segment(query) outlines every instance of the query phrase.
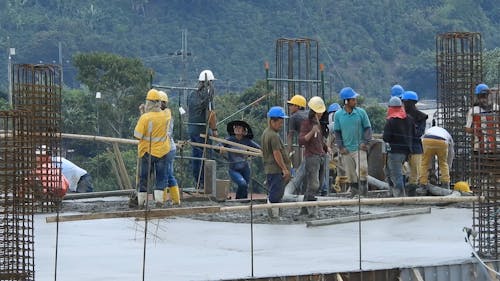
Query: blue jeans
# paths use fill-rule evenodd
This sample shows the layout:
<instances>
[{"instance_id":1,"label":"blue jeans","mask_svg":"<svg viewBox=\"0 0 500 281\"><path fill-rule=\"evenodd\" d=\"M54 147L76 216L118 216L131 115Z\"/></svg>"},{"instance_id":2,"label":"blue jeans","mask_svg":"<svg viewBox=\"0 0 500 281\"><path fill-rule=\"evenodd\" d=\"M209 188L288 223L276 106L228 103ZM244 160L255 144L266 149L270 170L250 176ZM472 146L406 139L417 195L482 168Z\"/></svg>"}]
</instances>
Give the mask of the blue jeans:
<instances>
[{"instance_id":1,"label":"blue jeans","mask_svg":"<svg viewBox=\"0 0 500 281\"><path fill-rule=\"evenodd\" d=\"M174 175L174 162L176 154L176 150L170 150L168 154L165 156L167 156L166 161L166 169L167 185L165 186L170 187L177 186L178 184Z\"/></svg>"},{"instance_id":2,"label":"blue jeans","mask_svg":"<svg viewBox=\"0 0 500 281\"><path fill-rule=\"evenodd\" d=\"M387 163L389 168L390 178L396 190L396 192L398 192L402 193L404 190L404 180L402 168L403 168L403 163L406 161L407 155L403 153L390 153L392 152L388 153L388 159Z\"/></svg>"},{"instance_id":3,"label":"blue jeans","mask_svg":"<svg viewBox=\"0 0 500 281\"><path fill-rule=\"evenodd\" d=\"M193 159L192 162L192 167L193 177L196 185L197 185L199 176L200 178L200 186L196 186L197 187L201 189L203 185L204 181L204 173L203 169L202 160L197 159ZM202 158L203 156L203 148L194 146L192 146L192 157L197 158ZM202 143L206 142L205 141L205 140L199 136L199 134L190 134L190 138L191 142ZM200 169L201 171L201 176L200 173Z\"/></svg>"},{"instance_id":4,"label":"blue jeans","mask_svg":"<svg viewBox=\"0 0 500 281\"><path fill-rule=\"evenodd\" d=\"M229 169L229 175L232 181L236 183L238 187L236 193L236 199L244 199L248 197L248 189L250 181L250 168L248 164L247 163L243 169L233 170L235 169Z\"/></svg>"},{"instance_id":5,"label":"blue jeans","mask_svg":"<svg viewBox=\"0 0 500 281\"><path fill-rule=\"evenodd\" d=\"M141 160L141 166L139 184L139 192L147 192L148 180L149 174L154 172L156 181L155 189L159 190L163 190L167 186L166 173L165 174L166 168L166 164L167 154L160 158L154 157L147 153L145 153ZM151 163L149 164L150 159L151 157Z\"/></svg>"},{"instance_id":6,"label":"blue jeans","mask_svg":"<svg viewBox=\"0 0 500 281\"><path fill-rule=\"evenodd\" d=\"M281 173L277 173L275 174L268 174L266 175L268 190L268 198L269 202L274 203L280 203L284 194L284 184L283 177Z\"/></svg>"}]
</instances>

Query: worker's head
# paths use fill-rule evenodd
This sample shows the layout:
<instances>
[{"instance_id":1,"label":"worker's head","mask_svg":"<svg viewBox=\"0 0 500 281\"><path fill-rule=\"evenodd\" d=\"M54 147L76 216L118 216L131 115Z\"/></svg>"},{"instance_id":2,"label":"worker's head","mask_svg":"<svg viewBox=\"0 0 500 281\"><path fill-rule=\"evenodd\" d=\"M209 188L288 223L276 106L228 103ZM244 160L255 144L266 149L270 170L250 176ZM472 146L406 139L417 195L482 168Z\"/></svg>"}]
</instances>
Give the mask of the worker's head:
<instances>
[{"instance_id":1,"label":"worker's head","mask_svg":"<svg viewBox=\"0 0 500 281\"><path fill-rule=\"evenodd\" d=\"M403 87L401 85L397 84L393 86L392 85L391 92L391 97L396 97L401 98L404 93L405 92Z\"/></svg>"},{"instance_id":2,"label":"worker's head","mask_svg":"<svg viewBox=\"0 0 500 281\"><path fill-rule=\"evenodd\" d=\"M158 93L160 96L161 108L162 110L166 108L168 103L168 97L167 93L166 93L163 91L158 91Z\"/></svg>"},{"instance_id":3,"label":"worker's head","mask_svg":"<svg viewBox=\"0 0 500 281\"><path fill-rule=\"evenodd\" d=\"M160 93L158 90L154 89L150 89L147 94L146 98L146 102L144 108L144 110L147 114L147 112L160 111L161 109L161 102L162 98Z\"/></svg>"},{"instance_id":4,"label":"worker's head","mask_svg":"<svg viewBox=\"0 0 500 281\"><path fill-rule=\"evenodd\" d=\"M316 117L319 120L323 114L326 110L326 107L322 98L318 96L314 96L309 100L308 105L310 109L310 119L313 113Z\"/></svg>"},{"instance_id":5,"label":"worker's head","mask_svg":"<svg viewBox=\"0 0 500 281\"><path fill-rule=\"evenodd\" d=\"M341 100L343 100L344 105L348 107L353 108L357 105L357 98L359 95L350 87L345 87L342 89L341 90L339 95Z\"/></svg>"},{"instance_id":6,"label":"worker's head","mask_svg":"<svg viewBox=\"0 0 500 281\"><path fill-rule=\"evenodd\" d=\"M289 108L289 112L293 114L294 113L301 109L304 109L306 106L306 102L307 104L305 97L299 94L295 94L289 101L287 101Z\"/></svg>"},{"instance_id":7,"label":"worker's head","mask_svg":"<svg viewBox=\"0 0 500 281\"><path fill-rule=\"evenodd\" d=\"M212 81L217 79L214 76L214 75L211 70L203 70L199 75L198 81L203 82L207 82Z\"/></svg>"},{"instance_id":8,"label":"worker's head","mask_svg":"<svg viewBox=\"0 0 500 281\"><path fill-rule=\"evenodd\" d=\"M479 106L483 108L487 106L489 102L488 99L488 98L490 91L489 87L485 84L482 83L477 85L474 92Z\"/></svg>"},{"instance_id":9,"label":"worker's head","mask_svg":"<svg viewBox=\"0 0 500 281\"><path fill-rule=\"evenodd\" d=\"M340 105L337 103L333 103L328 107L328 111L327 109L329 115L328 116L328 120L329 124L333 124L334 120L334 118L335 112L336 112L340 109ZM330 130L333 132L333 129Z\"/></svg>"},{"instance_id":10,"label":"worker's head","mask_svg":"<svg viewBox=\"0 0 500 281\"><path fill-rule=\"evenodd\" d=\"M400 98L395 96L394 96L392 97L391 97L388 103L388 106L391 107L401 107L403 104Z\"/></svg>"},{"instance_id":11,"label":"worker's head","mask_svg":"<svg viewBox=\"0 0 500 281\"><path fill-rule=\"evenodd\" d=\"M240 120L234 120L236 121L232 121L227 124L227 133L232 136L234 136L239 139L241 139L244 137L251 139L253 139L253 133L251 128L249 124L244 121Z\"/></svg>"},{"instance_id":12,"label":"worker's head","mask_svg":"<svg viewBox=\"0 0 500 281\"><path fill-rule=\"evenodd\" d=\"M161 99L161 95L160 95L158 90L154 89L150 89L147 93L146 98L146 100L153 101L160 101Z\"/></svg>"},{"instance_id":13,"label":"worker's head","mask_svg":"<svg viewBox=\"0 0 500 281\"><path fill-rule=\"evenodd\" d=\"M407 111L408 112L415 110L416 110L416 103L418 102L419 98L417 93L413 91L405 91L401 97L402 100Z\"/></svg>"},{"instance_id":14,"label":"worker's head","mask_svg":"<svg viewBox=\"0 0 500 281\"><path fill-rule=\"evenodd\" d=\"M283 108L279 106L273 106L275 107L271 107L267 114L267 116L269 120L269 127L275 131L278 131L283 126L284 120L284 119L288 118Z\"/></svg>"}]
</instances>

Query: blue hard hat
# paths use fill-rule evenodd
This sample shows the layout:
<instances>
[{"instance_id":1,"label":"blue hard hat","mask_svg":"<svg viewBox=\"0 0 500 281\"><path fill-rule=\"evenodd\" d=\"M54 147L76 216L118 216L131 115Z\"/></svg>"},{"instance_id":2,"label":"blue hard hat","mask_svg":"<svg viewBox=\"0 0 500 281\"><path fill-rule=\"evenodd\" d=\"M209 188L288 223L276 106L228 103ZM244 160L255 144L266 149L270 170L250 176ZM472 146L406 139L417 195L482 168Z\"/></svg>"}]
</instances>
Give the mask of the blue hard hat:
<instances>
[{"instance_id":1,"label":"blue hard hat","mask_svg":"<svg viewBox=\"0 0 500 281\"><path fill-rule=\"evenodd\" d=\"M413 91L405 91L401 98L403 100L409 100L418 101L419 98L417 93Z\"/></svg>"},{"instance_id":2,"label":"blue hard hat","mask_svg":"<svg viewBox=\"0 0 500 281\"><path fill-rule=\"evenodd\" d=\"M285 112L283 108L279 106L273 106L275 107L271 107L267 114L267 117L270 118L288 118L288 117L285 113Z\"/></svg>"},{"instance_id":3,"label":"blue hard hat","mask_svg":"<svg viewBox=\"0 0 500 281\"><path fill-rule=\"evenodd\" d=\"M340 99L344 100L349 99L357 98L359 95L350 87L344 87L340 92Z\"/></svg>"},{"instance_id":4,"label":"blue hard hat","mask_svg":"<svg viewBox=\"0 0 500 281\"><path fill-rule=\"evenodd\" d=\"M480 83L482 84L478 84L475 89L475 93L476 95L481 94L489 93L488 92L489 88L486 84Z\"/></svg>"},{"instance_id":5,"label":"blue hard hat","mask_svg":"<svg viewBox=\"0 0 500 281\"><path fill-rule=\"evenodd\" d=\"M339 110L340 109L340 105L337 103L331 103L333 104L329 105L328 109L328 113L335 112Z\"/></svg>"},{"instance_id":6,"label":"blue hard hat","mask_svg":"<svg viewBox=\"0 0 500 281\"><path fill-rule=\"evenodd\" d=\"M393 97L397 97L401 98L401 97L404 93L405 92L403 87L401 85L397 84L391 88L391 96Z\"/></svg>"}]
</instances>

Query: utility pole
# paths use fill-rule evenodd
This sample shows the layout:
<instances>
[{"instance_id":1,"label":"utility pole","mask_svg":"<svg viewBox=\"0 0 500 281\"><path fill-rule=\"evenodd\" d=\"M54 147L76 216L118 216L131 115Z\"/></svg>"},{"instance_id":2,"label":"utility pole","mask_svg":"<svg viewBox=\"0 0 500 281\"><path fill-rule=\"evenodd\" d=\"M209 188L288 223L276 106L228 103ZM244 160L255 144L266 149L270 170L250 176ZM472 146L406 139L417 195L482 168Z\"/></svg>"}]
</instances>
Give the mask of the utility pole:
<instances>
[{"instance_id":1,"label":"utility pole","mask_svg":"<svg viewBox=\"0 0 500 281\"><path fill-rule=\"evenodd\" d=\"M9 48L8 57L8 83L9 81L8 86L9 84L8 95L9 104L12 108L13 104L13 96L12 73L12 58L15 54L15 48Z\"/></svg>"}]
</instances>

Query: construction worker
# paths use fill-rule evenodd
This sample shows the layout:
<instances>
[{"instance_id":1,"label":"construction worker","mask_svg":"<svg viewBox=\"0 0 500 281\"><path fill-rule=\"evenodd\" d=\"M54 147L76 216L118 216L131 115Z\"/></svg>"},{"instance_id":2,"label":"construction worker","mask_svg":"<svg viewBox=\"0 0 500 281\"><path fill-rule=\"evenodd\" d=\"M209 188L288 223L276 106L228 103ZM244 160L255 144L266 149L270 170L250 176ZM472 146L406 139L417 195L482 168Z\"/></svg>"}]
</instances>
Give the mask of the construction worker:
<instances>
[{"instance_id":1,"label":"construction worker","mask_svg":"<svg viewBox=\"0 0 500 281\"><path fill-rule=\"evenodd\" d=\"M387 145L386 147L388 156L387 165L392 183L391 189L393 197L397 197L406 196L403 172L403 165L411 151L412 147L412 140L415 134L415 125L412 117L406 114L401 99L393 95L389 101L385 127L383 133L383 140Z\"/></svg>"},{"instance_id":2,"label":"construction worker","mask_svg":"<svg viewBox=\"0 0 500 281\"><path fill-rule=\"evenodd\" d=\"M340 105L337 103L333 103L327 108L328 116L328 131L326 141L327 148L327 152L326 167L325 183L323 185L321 189L321 195L325 197L328 193L330 186L330 176L334 177L339 175L339 173L334 171L334 174L330 175L330 164L331 162L335 163L335 167L338 171L342 169L340 163L338 155L338 149L335 144L334 123L334 116L336 112L340 109Z\"/></svg>"},{"instance_id":3,"label":"construction worker","mask_svg":"<svg viewBox=\"0 0 500 281\"><path fill-rule=\"evenodd\" d=\"M423 151L423 156L421 160L421 164L419 181L421 188L428 189L429 178L428 180L430 166L432 165L435 155L437 158L439 168L441 187L450 190L450 176L449 171L453 161L454 155L454 142L452 137L446 129L437 126L433 126L425 131L425 133L422 137ZM422 190L419 190L419 194L421 194Z\"/></svg>"},{"instance_id":4,"label":"construction worker","mask_svg":"<svg viewBox=\"0 0 500 281\"><path fill-rule=\"evenodd\" d=\"M499 105L489 100L490 88L485 84L481 83L476 86L474 94L477 100L472 108L467 112L465 130L466 132L474 135L473 148L474 153L487 153L498 152L498 148L496 147L500 141L500 137L492 129L488 130L488 127L493 127L492 122L494 122L495 114L498 114L499 109Z\"/></svg>"},{"instance_id":5,"label":"construction worker","mask_svg":"<svg viewBox=\"0 0 500 281\"><path fill-rule=\"evenodd\" d=\"M281 202L284 192L284 185L290 178L290 170L291 162L286 152L285 147L278 133L281 128L282 128L285 118L288 118L283 108L278 106L275 106L270 108L267 114L268 120L268 126L263 132L261 138L261 144L263 156L264 168L266 176L266 182L268 190L268 201L271 203L277 203Z\"/></svg>"},{"instance_id":6,"label":"construction worker","mask_svg":"<svg viewBox=\"0 0 500 281\"><path fill-rule=\"evenodd\" d=\"M324 102L320 96L314 96L308 101L309 111L308 118L301 123L299 138L299 144L304 146L304 151L305 173L308 176L304 178L305 193L304 194L304 201L313 201L317 200L315 196L321 186L323 185L326 171L325 168L325 164L327 149L323 136L323 130L321 129L320 120L326 109Z\"/></svg>"},{"instance_id":7,"label":"construction worker","mask_svg":"<svg viewBox=\"0 0 500 281\"><path fill-rule=\"evenodd\" d=\"M82 168L70 161L63 157L57 156L53 156L52 161L56 167L61 168L62 173L64 177L68 180L69 184L69 191L74 192L82 193L89 192L93 192L93 188L92 179L85 169Z\"/></svg>"},{"instance_id":8,"label":"construction worker","mask_svg":"<svg viewBox=\"0 0 500 281\"><path fill-rule=\"evenodd\" d=\"M36 162L35 177L37 185L35 191L35 196L39 196L38 192L41 191L39 195L43 194L55 197L55 199L61 199L66 194L69 187L69 182L67 178L62 174L62 170L58 164L53 161L52 154L51 150L46 147L46 145L42 145L35 150L36 158Z\"/></svg>"},{"instance_id":9,"label":"construction worker","mask_svg":"<svg viewBox=\"0 0 500 281\"><path fill-rule=\"evenodd\" d=\"M367 195L368 187L367 181L368 171L367 155L368 145L372 137L371 123L364 109L357 107L357 98L359 95L350 87L345 87L340 92L340 99L343 101L344 107L335 113L334 120L334 130L337 147L342 155L342 165L345 169L351 188L352 195L356 195L360 191L361 195Z\"/></svg>"},{"instance_id":10,"label":"construction worker","mask_svg":"<svg viewBox=\"0 0 500 281\"><path fill-rule=\"evenodd\" d=\"M188 131L191 142L202 143L210 143L207 136L211 135L217 138L218 134L216 124L216 117L214 109L213 100L215 94L214 87L214 81L216 80L211 70L203 70L199 75L197 89L189 94L187 102L188 108ZM211 154L211 151L200 147L192 146L192 157L197 158L192 160L192 169L193 175L198 191L204 191L204 184L203 161L199 158L210 158ZM206 134L208 139L203 139L199 134Z\"/></svg>"},{"instance_id":11,"label":"construction worker","mask_svg":"<svg viewBox=\"0 0 500 281\"><path fill-rule=\"evenodd\" d=\"M180 192L177 180L176 180L174 172L174 164L176 153L176 144L173 137L174 120L172 116L171 110L167 107L169 101L168 96L164 91L159 91L161 102L160 108L167 114L167 120L168 136L170 144L170 150L167 154L166 163L166 177L167 185L168 189L165 189L163 193L163 202L160 202L159 197L157 201L155 196L156 201L161 204L165 203L168 199L168 193L170 193L171 200L173 205L180 205Z\"/></svg>"},{"instance_id":12,"label":"construction worker","mask_svg":"<svg viewBox=\"0 0 500 281\"><path fill-rule=\"evenodd\" d=\"M414 121L416 130L414 137L412 141L412 147L411 152L408 157L408 162L410 169L410 175L408 179L408 185L411 190L415 190L418 186L418 182L421 171L420 168L421 168L423 148L421 138L424 133L426 126L426 121L429 116L416 108L416 103L418 102L419 98L417 93L413 91L405 91L401 98L403 101L406 114L412 117Z\"/></svg>"},{"instance_id":13,"label":"construction worker","mask_svg":"<svg viewBox=\"0 0 500 281\"><path fill-rule=\"evenodd\" d=\"M227 152L227 158L229 162L229 175L232 181L237 184L236 199L246 199L248 196L248 189L251 178L250 179L251 173L250 166L247 160L248 156L233 152ZM253 141L253 133L251 127L244 121L236 120L228 123L227 126L227 132L229 135L225 140L236 143L255 148L260 149L260 145ZM243 148L225 143L222 146L234 149L239 149L243 150Z\"/></svg>"},{"instance_id":14,"label":"construction worker","mask_svg":"<svg viewBox=\"0 0 500 281\"><path fill-rule=\"evenodd\" d=\"M290 117L288 124L287 145L287 149L291 159L293 167L295 168L293 175L293 179L288 183L287 189L291 193L303 194L304 192L303 188L304 168L304 164L300 147L296 152L292 146L299 143L295 139L299 135L301 123L303 120L307 119L308 114L308 110L306 110L306 98L299 94L295 94L288 102L287 100Z\"/></svg>"},{"instance_id":15,"label":"construction worker","mask_svg":"<svg viewBox=\"0 0 500 281\"><path fill-rule=\"evenodd\" d=\"M161 96L157 90L152 89L147 92L145 107L145 113L141 115L134 129L134 137L139 140L138 147L138 155L140 162L139 192L137 195L137 203L140 208L145 204L147 197L147 191L149 175L154 173L156 178L155 185L155 190L154 194L157 201L163 201L165 190L167 186L166 176L167 154L170 150L170 140L167 133L168 127L168 123L170 119L166 112L161 110Z\"/></svg>"}]
</instances>

